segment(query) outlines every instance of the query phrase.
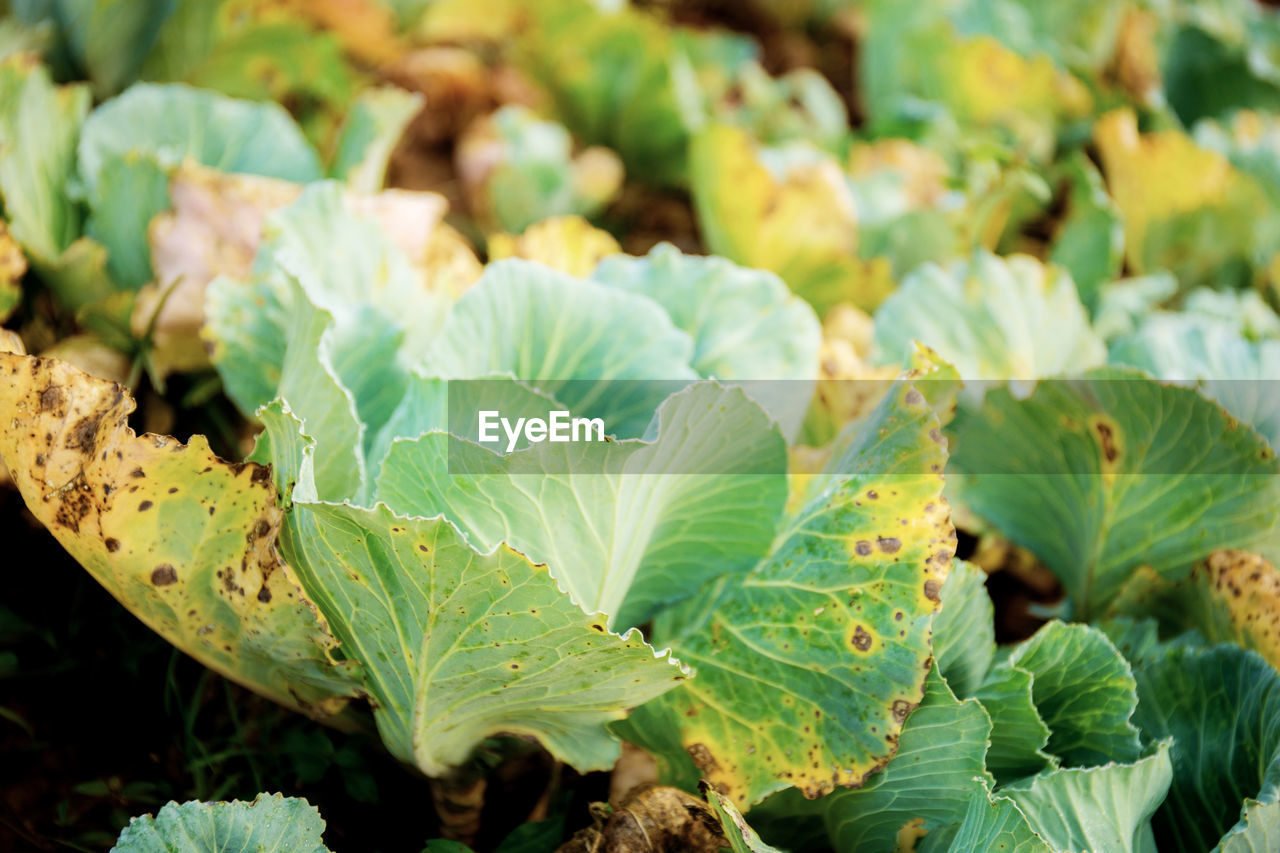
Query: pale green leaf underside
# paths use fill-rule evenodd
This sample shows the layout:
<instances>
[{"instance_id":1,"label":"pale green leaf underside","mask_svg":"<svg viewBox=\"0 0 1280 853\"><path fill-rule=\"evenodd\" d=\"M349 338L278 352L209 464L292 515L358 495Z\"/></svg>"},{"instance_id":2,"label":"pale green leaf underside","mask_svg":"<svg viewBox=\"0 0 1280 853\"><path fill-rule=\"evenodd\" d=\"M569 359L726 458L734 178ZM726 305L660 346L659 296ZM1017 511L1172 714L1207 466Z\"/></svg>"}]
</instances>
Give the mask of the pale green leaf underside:
<instances>
[{"instance_id":1,"label":"pale green leaf underside","mask_svg":"<svg viewBox=\"0 0 1280 853\"><path fill-rule=\"evenodd\" d=\"M945 267L927 264L910 273L876 313L874 358L880 362L902 364L911 351L912 341L924 343L953 365L964 380L1025 380L1062 374L1073 375L1104 362L1105 349L1092 330L1071 277L1060 267L1048 266L1029 256L1000 257L981 251Z\"/></svg>"},{"instance_id":2,"label":"pale green leaf underside","mask_svg":"<svg viewBox=\"0 0 1280 853\"><path fill-rule=\"evenodd\" d=\"M1149 819L1166 796L1172 774L1169 752L1170 741L1160 742L1153 754L1132 764L1110 764L1098 767L1050 770L1001 791L1023 812L1032 828L1056 850L1102 850L1120 853L1151 850Z\"/></svg>"},{"instance_id":3,"label":"pale green leaf underside","mask_svg":"<svg viewBox=\"0 0 1280 853\"><path fill-rule=\"evenodd\" d=\"M741 267L723 258L685 255L669 244L660 244L643 257L614 256L603 260L592 275L594 281L651 298L665 308L675 325L689 334L695 343L691 364L700 375L725 381L748 380L750 393L782 426L785 435L793 439L804 417L817 369L821 331L815 312L772 272Z\"/></svg>"},{"instance_id":4,"label":"pale green leaf underside","mask_svg":"<svg viewBox=\"0 0 1280 853\"><path fill-rule=\"evenodd\" d=\"M1157 313L1150 316L1137 330L1112 342L1109 357L1112 363L1137 367L1162 380L1195 383L1206 396L1217 401L1236 418L1253 427L1275 447L1280 446L1280 396L1275 394L1276 380L1280 380L1280 340L1249 341L1228 322L1196 314Z\"/></svg>"},{"instance_id":5,"label":"pale green leaf underside","mask_svg":"<svg viewBox=\"0 0 1280 853\"><path fill-rule=\"evenodd\" d=\"M438 432L391 446L375 495L399 513L428 517L442 513L458 524L476 546L487 550L504 541L537 562L543 562L586 611L609 613L613 625L627 627L647 621L660 606L685 598L714 576L748 571L767 550L786 497L784 442L764 413L741 391L703 382L670 397L657 412L655 441L543 443L506 457Z\"/></svg>"},{"instance_id":6,"label":"pale green leaf underside","mask_svg":"<svg viewBox=\"0 0 1280 853\"><path fill-rule=\"evenodd\" d=\"M525 380L564 403L576 415L604 418L607 432L623 438L639 437L663 398L698 375L690 366L694 344L686 332L675 327L665 311L649 298L572 277L528 261L509 259L490 264L479 282L469 289L452 308L423 367L424 372L453 379L506 375Z\"/></svg>"},{"instance_id":7,"label":"pale green leaf underside","mask_svg":"<svg viewBox=\"0 0 1280 853\"><path fill-rule=\"evenodd\" d=\"M167 803L154 817L150 815L134 818L123 831L112 849L113 853L329 853L322 840L325 823L317 809L304 799L262 794L253 801Z\"/></svg>"}]
</instances>

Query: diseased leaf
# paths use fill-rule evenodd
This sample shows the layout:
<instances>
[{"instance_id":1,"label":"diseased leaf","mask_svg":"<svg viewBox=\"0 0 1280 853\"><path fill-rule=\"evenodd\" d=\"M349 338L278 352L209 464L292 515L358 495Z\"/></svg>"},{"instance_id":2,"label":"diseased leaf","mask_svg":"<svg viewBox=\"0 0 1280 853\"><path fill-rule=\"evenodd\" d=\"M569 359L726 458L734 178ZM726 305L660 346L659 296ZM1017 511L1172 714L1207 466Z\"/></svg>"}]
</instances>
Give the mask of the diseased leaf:
<instances>
[{"instance_id":1,"label":"diseased leaf","mask_svg":"<svg viewBox=\"0 0 1280 853\"><path fill-rule=\"evenodd\" d=\"M1016 255L1004 259L981 250L965 261L954 262L946 267L927 265L910 274L876 312L874 359L879 363L903 363L914 340L934 349L940 357L954 365L964 380L1026 380L1062 374L1072 375L1105 362L1105 349L1093 332L1071 278L1061 267L1047 266L1028 256Z\"/></svg>"},{"instance_id":2,"label":"diseased leaf","mask_svg":"<svg viewBox=\"0 0 1280 853\"><path fill-rule=\"evenodd\" d=\"M321 839L326 824L318 811L305 800L261 793L253 802L169 802L153 817L149 815L133 818L117 840L112 853L264 853L329 853Z\"/></svg>"},{"instance_id":3,"label":"diseased leaf","mask_svg":"<svg viewBox=\"0 0 1280 853\"><path fill-rule=\"evenodd\" d=\"M777 168L772 169L744 130L714 124L700 133L692 143L690 156L694 201L705 240L712 251L742 265L767 269L777 273L795 293L808 301L821 313L838 302L849 301L864 309L875 308L892 286L857 257L857 212L854 196L836 162L814 151L779 151Z\"/></svg>"},{"instance_id":4,"label":"diseased leaf","mask_svg":"<svg viewBox=\"0 0 1280 853\"><path fill-rule=\"evenodd\" d=\"M692 600L657 617L652 636L698 669L696 679L638 710L618 730L635 743L655 751L669 745L668 728L680 731L680 743L706 778L737 804L754 804L773 791L795 786L811 797L866 781L896 750L903 721L921 699L930 659L929 628L956 541L941 491L945 450L935 437L938 421L922 395L909 385L899 383L873 413L833 469L838 472L777 538L775 549L739 584L716 583Z\"/></svg>"},{"instance_id":5,"label":"diseased leaf","mask_svg":"<svg viewBox=\"0 0 1280 853\"><path fill-rule=\"evenodd\" d=\"M485 556L472 549L446 519L402 519L383 506L371 510L296 501L285 532L285 548L348 655L364 663L366 683L377 704L374 712L384 743L395 756L436 777L463 763L484 738L504 732L534 737L556 757L583 772L610 768L620 751L604 724L624 717L626 708L673 688L687 676L674 660L656 653L635 630L624 636L609 633L602 618L588 616L563 593L546 570L504 546Z\"/></svg>"},{"instance_id":6,"label":"diseased leaf","mask_svg":"<svg viewBox=\"0 0 1280 853\"><path fill-rule=\"evenodd\" d=\"M275 549L281 520L268 468L220 461L200 435L184 446L173 439L156 436L136 437L125 421L135 405L118 384L92 378L59 361L0 352L0 416L8 426L1 438L0 453L30 509L79 562L110 592L144 622L183 651L227 677L277 701L320 717L337 712L360 687L352 664L336 664L330 655L335 644Z\"/></svg>"},{"instance_id":7,"label":"diseased leaf","mask_svg":"<svg viewBox=\"0 0 1280 853\"><path fill-rule=\"evenodd\" d=\"M1174 646L1137 671L1139 702L1136 720L1147 737L1156 738L1172 737L1173 780L1170 796L1154 817L1155 836L1161 850L1208 850L1233 827L1246 811L1241 805L1246 799L1274 805L1280 797L1280 676L1257 655L1228 644L1202 649Z\"/></svg>"},{"instance_id":8,"label":"diseased leaf","mask_svg":"<svg viewBox=\"0 0 1280 853\"><path fill-rule=\"evenodd\" d=\"M503 458L490 447L473 445L439 432L391 445L374 496L398 513L427 517L443 514L459 526L477 548L489 550L504 542L548 568L575 601L589 612L606 613L611 626L625 628L647 622L659 609L692 595L703 584L722 575L740 576L754 566L770 545L786 495L784 442L763 411L740 391L702 382L669 397L657 411L652 441L542 443Z\"/></svg>"},{"instance_id":9,"label":"diseased leaf","mask_svg":"<svg viewBox=\"0 0 1280 853\"><path fill-rule=\"evenodd\" d=\"M27 269L27 262L17 242L11 234L4 219L0 219L0 323L7 321L21 302L22 295L21 280Z\"/></svg>"},{"instance_id":10,"label":"diseased leaf","mask_svg":"<svg viewBox=\"0 0 1280 853\"><path fill-rule=\"evenodd\" d=\"M1070 595L1075 615L1083 618L1104 608L1140 564L1173 581L1185 576L1195 562L1220 547L1258 547L1267 541L1280 513L1280 464L1262 439L1190 389L1163 386L1135 371L1109 369L1090 371L1084 379L1041 381L1029 398L1018 402L1005 390L990 391L980 413L961 412L952 426L952 471L964 475L948 482L959 499L1016 543L1031 550L1059 576Z\"/></svg>"},{"instance_id":11,"label":"diseased leaf","mask_svg":"<svg viewBox=\"0 0 1280 853\"><path fill-rule=\"evenodd\" d=\"M971 798L985 795L992 783L982 764L991 723L977 700L958 701L934 669L928 681L923 703L906 718L896 755L860 788L835 791L822 798L823 820L832 848L839 850L891 850L896 846L901 828L910 823L928 833L964 820ZM800 797L796 791L786 792L760 808L773 812Z\"/></svg>"},{"instance_id":12,"label":"diseased leaf","mask_svg":"<svg viewBox=\"0 0 1280 853\"><path fill-rule=\"evenodd\" d=\"M1274 212L1263 191L1217 152L1198 147L1192 140L1174 129L1139 135L1135 114L1128 110L1111 112L1098 121L1094 132L1109 190L1124 220L1126 262L1135 273L1142 274L1168 269L1175 273L1183 287L1198 285L1246 284L1251 281L1255 255L1269 239L1265 230Z\"/></svg>"}]
</instances>

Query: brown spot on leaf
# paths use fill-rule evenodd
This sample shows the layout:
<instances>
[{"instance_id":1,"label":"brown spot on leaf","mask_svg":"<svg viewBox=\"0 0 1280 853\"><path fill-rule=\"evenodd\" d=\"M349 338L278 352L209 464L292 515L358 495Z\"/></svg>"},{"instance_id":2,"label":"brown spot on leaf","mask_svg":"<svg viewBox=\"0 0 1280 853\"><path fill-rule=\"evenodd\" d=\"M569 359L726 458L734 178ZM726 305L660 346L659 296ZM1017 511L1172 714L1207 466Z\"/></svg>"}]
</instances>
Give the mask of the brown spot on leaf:
<instances>
[{"instance_id":1,"label":"brown spot on leaf","mask_svg":"<svg viewBox=\"0 0 1280 853\"><path fill-rule=\"evenodd\" d=\"M152 584L158 587L171 585L177 582L178 578L176 571L172 565L168 564L161 564L152 571L150 579Z\"/></svg>"},{"instance_id":2,"label":"brown spot on leaf","mask_svg":"<svg viewBox=\"0 0 1280 853\"><path fill-rule=\"evenodd\" d=\"M149 500L143 500L138 506L138 511L141 512L146 511L150 509L154 506L153 502Z\"/></svg>"},{"instance_id":3,"label":"brown spot on leaf","mask_svg":"<svg viewBox=\"0 0 1280 853\"><path fill-rule=\"evenodd\" d=\"M905 720L908 714L916 707L916 703L912 703L904 699L896 699L892 705L892 712L895 719L900 723Z\"/></svg>"},{"instance_id":4,"label":"brown spot on leaf","mask_svg":"<svg viewBox=\"0 0 1280 853\"><path fill-rule=\"evenodd\" d=\"M871 636L862 625L858 625L851 639L852 644L858 651L868 651L872 643Z\"/></svg>"},{"instance_id":5,"label":"brown spot on leaf","mask_svg":"<svg viewBox=\"0 0 1280 853\"><path fill-rule=\"evenodd\" d=\"M1095 430L1098 434L1102 449L1104 459L1108 463L1114 463L1119 456L1119 451L1116 445L1114 433L1110 425L1102 421L1097 421L1094 425Z\"/></svg>"},{"instance_id":6,"label":"brown spot on leaf","mask_svg":"<svg viewBox=\"0 0 1280 853\"><path fill-rule=\"evenodd\" d=\"M855 546L855 551L858 556L869 556L872 552L872 547L869 541L865 540L858 540Z\"/></svg>"},{"instance_id":7,"label":"brown spot on leaf","mask_svg":"<svg viewBox=\"0 0 1280 853\"><path fill-rule=\"evenodd\" d=\"M104 539L104 544L108 552L115 553L119 548L120 544L117 539L108 537Z\"/></svg>"},{"instance_id":8,"label":"brown spot on leaf","mask_svg":"<svg viewBox=\"0 0 1280 853\"><path fill-rule=\"evenodd\" d=\"M925 581L923 588L925 596L930 600L936 602L940 601L939 589L940 587L938 580L932 578Z\"/></svg>"},{"instance_id":9,"label":"brown spot on leaf","mask_svg":"<svg viewBox=\"0 0 1280 853\"><path fill-rule=\"evenodd\" d=\"M101 421L102 413L89 415L79 419L69 432L65 444L68 449L91 450Z\"/></svg>"},{"instance_id":10,"label":"brown spot on leaf","mask_svg":"<svg viewBox=\"0 0 1280 853\"><path fill-rule=\"evenodd\" d=\"M877 546L883 553L895 553L901 549L901 540L895 537L877 537Z\"/></svg>"},{"instance_id":11,"label":"brown spot on leaf","mask_svg":"<svg viewBox=\"0 0 1280 853\"><path fill-rule=\"evenodd\" d=\"M51 411L63 404L64 396L61 387L51 385L42 390L39 396L39 411L42 413Z\"/></svg>"}]
</instances>

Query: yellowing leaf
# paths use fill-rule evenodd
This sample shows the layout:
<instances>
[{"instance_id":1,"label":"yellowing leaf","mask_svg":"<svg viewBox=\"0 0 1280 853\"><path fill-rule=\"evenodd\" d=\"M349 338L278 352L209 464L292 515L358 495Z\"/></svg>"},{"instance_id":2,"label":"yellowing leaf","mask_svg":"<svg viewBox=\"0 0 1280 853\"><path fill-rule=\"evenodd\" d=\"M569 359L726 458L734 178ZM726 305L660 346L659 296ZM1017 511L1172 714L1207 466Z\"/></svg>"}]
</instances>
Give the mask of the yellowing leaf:
<instances>
[{"instance_id":1,"label":"yellowing leaf","mask_svg":"<svg viewBox=\"0 0 1280 853\"><path fill-rule=\"evenodd\" d=\"M865 309L872 309L893 287L887 279L887 266L857 258L857 215L854 198L837 163L823 156L788 163L780 176L772 175L746 131L725 126L712 126L694 139L690 156L695 205L709 249L744 265L775 271L797 294L809 301L819 312L845 300Z\"/></svg>"},{"instance_id":2,"label":"yellowing leaf","mask_svg":"<svg viewBox=\"0 0 1280 853\"><path fill-rule=\"evenodd\" d=\"M1130 110L1116 110L1099 119L1094 132L1108 187L1124 219L1126 260L1134 273L1142 274L1168 268L1187 286L1202 283L1217 285L1223 267L1251 262L1258 242L1257 228L1271 213L1263 190L1237 170L1223 154L1198 146L1191 138L1176 130L1139 134L1136 115Z\"/></svg>"},{"instance_id":3,"label":"yellowing leaf","mask_svg":"<svg viewBox=\"0 0 1280 853\"><path fill-rule=\"evenodd\" d=\"M163 436L135 436L126 421L135 404L120 385L89 376L61 361L0 351L0 422L0 452L30 510L101 584L153 630L210 668L276 701L320 718L337 713L360 687L352 664L336 664L329 654L335 643L276 552L276 539L281 522L269 469L257 465L228 463L215 456L202 436L185 445Z\"/></svg>"},{"instance_id":4,"label":"yellowing leaf","mask_svg":"<svg viewBox=\"0 0 1280 853\"><path fill-rule=\"evenodd\" d=\"M588 277L604 257L622 252L619 244L608 232L595 228L585 219L579 216L563 216L544 220L531 226L520 235L498 234L491 235L488 242L490 261L513 257L535 261L577 277Z\"/></svg>"},{"instance_id":5,"label":"yellowing leaf","mask_svg":"<svg viewBox=\"0 0 1280 853\"><path fill-rule=\"evenodd\" d=\"M10 233L5 222L0 219L0 322L6 321L12 314L21 300L21 280L27 269L27 262L17 242Z\"/></svg>"}]
</instances>

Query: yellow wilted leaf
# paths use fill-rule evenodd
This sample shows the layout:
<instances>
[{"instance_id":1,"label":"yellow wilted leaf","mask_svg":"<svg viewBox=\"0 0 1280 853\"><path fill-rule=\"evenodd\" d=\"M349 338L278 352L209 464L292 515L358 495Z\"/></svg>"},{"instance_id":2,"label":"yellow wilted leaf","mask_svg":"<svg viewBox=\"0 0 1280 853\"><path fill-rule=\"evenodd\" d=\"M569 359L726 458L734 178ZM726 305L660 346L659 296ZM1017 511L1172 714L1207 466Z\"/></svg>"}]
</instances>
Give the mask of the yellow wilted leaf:
<instances>
[{"instance_id":1,"label":"yellow wilted leaf","mask_svg":"<svg viewBox=\"0 0 1280 853\"><path fill-rule=\"evenodd\" d=\"M622 252L619 244L608 232L595 228L584 218L577 216L565 216L546 219L531 226L518 236L502 233L490 235L488 243L490 261L513 257L531 260L578 277L588 277L602 258Z\"/></svg>"},{"instance_id":2,"label":"yellow wilted leaf","mask_svg":"<svg viewBox=\"0 0 1280 853\"><path fill-rule=\"evenodd\" d=\"M1136 115L1129 109L1111 111L1098 121L1094 133L1109 191L1124 219L1126 260L1135 274L1171 268L1188 286L1205 280L1224 264L1240 258L1247 258L1253 249L1255 225L1270 212L1263 192L1232 165L1225 155L1198 146L1191 138L1175 129L1139 134Z\"/></svg>"},{"instance_id":3,"label":"yellow wilted leaf","mask_svg":"<svg viewBox=\"0 0 1280 853\"><path fill-rule=\"evenodd\" d=\"M4 322L9 318L21 300L21 280L27 269L27 263L20 247L9 231L6 223L0 219L0 322Z\"/></svg>"},{"instance_id":4,"label":"yellow wilted leaf","mask_svg":"<svg viewBox=\"0 0 1280 853\"><path fill-rule=\"evenodd\" d=\"M782 174L776 177L761 160L748 133L728 126L712 126L696 137L690 151L695 203L708 248L741 264L775 271L791 288L821 312L839 302L850 302L864 309L871 310L893 289L886 265L857 258L857 216L854 198L837 163L823 156L788 164Z\"/></svg>"},{"instance_id":5,"label":"yellow wilted leaf","mask_svg":"<svg viewBox=\"0 0 1280 853\"><path fill-rule=\"evenodd\" d=\"M361 688L355 664L335 662L330 653L336 644L278 555L275 544L283 516L276 504L270 469L250 463L228 463L215 456L202 436L185 445L163 435L136 436L126 423L135 403L118 384L92 377L61 361L0 351L0 453L29 509L107 590L157 633L208 667L276 701L321 719L339 712Z\"/></svg>"}]
</instances>

